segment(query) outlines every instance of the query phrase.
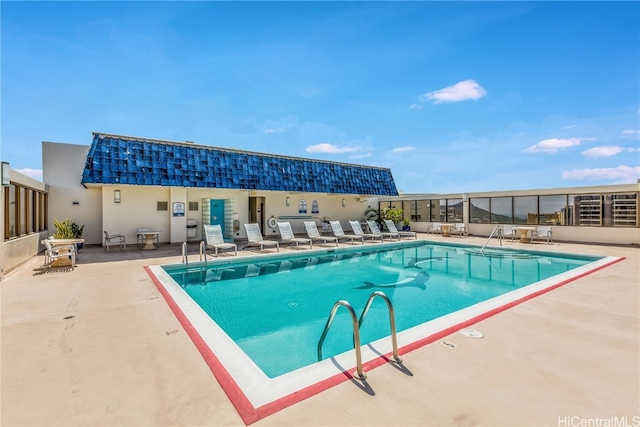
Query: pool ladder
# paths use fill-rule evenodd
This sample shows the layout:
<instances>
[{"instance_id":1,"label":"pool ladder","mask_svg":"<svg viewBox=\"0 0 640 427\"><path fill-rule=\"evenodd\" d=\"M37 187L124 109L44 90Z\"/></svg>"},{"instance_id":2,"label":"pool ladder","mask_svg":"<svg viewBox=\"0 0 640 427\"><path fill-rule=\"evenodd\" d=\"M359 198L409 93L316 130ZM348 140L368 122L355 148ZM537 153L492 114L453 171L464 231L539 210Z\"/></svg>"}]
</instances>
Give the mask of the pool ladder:
<instances>
[{"instance_id":1,"label":"pool ladder","mask_svg":"<svg viewBox=\"0 0 640 427\"><path fill-rule=\"evenodd\" d=\"M353 329L354 347L356 355L356 361L357 369L355 377L360 380L366 379L366 375L363 371L360 344L360 328L375 297L380 297L386 302L389 313L390 325L394 360L398 363L403 363L398 353L394 309L392 304L388 297L381 291L375 291L370 296L358 320L355 311L349 302L345 300L340 300L335 303L333 307L318 344L318 361L322 360L322 345L331 326L337 311L340 306L344 306L349 311L352 321Z\"/></svg>"},{"instance_id":2,"label":"pool ladder","mask_svg":"<svg viewBox=\"0 0 640 427\"><path fill-rule=\"evenodd\" d=\"M497 237L499 241L501 248L503 244L504 235L503 237L502 229L500 225L496 225L496 226L490 234L487 240L483 246L482 247L480 251L482 253L490 241L494 234L495 233L497 232Z\"/></svg>"},{"instance_id":3,"label":"pool ladder","mask_svg":"<svg viewBox=\"0 0 640 427\"><path fill-rule=\"evenodd\" d=\"M204 259L205 268L207 264L206 251L205 241L201 241L199 245L199 260L201 263ZM189 263L188 258L188 251L187 242L183 242L182 247L182 263L186 264L187 268Z\"/></svg>"}]
</instances>

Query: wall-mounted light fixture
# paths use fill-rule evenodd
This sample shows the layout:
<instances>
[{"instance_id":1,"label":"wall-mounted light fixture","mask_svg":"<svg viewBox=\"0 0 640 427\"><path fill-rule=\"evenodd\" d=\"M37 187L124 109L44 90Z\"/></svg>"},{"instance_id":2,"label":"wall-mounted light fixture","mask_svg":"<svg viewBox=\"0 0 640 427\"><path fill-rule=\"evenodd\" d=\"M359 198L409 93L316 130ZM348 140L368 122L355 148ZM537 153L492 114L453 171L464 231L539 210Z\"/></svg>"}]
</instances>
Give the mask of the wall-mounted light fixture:
<instances>
[{"instance_id":1,"label":"wall-mounted light fixture","mask_svg":"<svg viewBox=\"0 0 640 427\"><path fill-rule=\"evenodd\" d=\"M343 198L342 201L342 207L346 207L346 199Z\"/></svg>"},{"instance_id":2,"label":"wall-mounted light fixture","mask_svg":"<svg viewBox=\"0 0 640 427\"><path fill-rule=\"evenodd\" d=\"M286 197L285 203L286 201L286 206L290 206L290 197Z\"/></svg>"},{"instance_id":3,"label":"wall-mounted light fixture","mask_svg":"<svg viewBox=\"0 0 640 427\"><path fill-rule=\"evenodd\" d=\"M121 191L119 190L114 190L114 203L121 203Z\"/></svg>"}]
</instances>

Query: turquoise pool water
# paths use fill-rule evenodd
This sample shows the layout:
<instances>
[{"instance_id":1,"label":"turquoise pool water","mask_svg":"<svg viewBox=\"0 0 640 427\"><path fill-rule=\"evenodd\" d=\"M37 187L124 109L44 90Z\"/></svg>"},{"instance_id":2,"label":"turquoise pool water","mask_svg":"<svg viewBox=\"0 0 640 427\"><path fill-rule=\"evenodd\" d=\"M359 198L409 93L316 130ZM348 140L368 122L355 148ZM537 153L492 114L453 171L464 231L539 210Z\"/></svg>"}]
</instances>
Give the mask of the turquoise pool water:
<instances>
[{"instance_id":1,"label":"turquoise pool water","mask_svg":"<svg viewBox=\"0 0 640 427\"><path fill-rule=\"evenodd\" d=\"M317 362L317 345L333 305L339 300L348 300L359 316L372 292L381 290L389 297L395 308L397 330L401 331L519 288L576 268L599 259L595 257L491 249L482 254L474 247L412 242L394 246L379 247L368 245L345 249L285 256L267 256L244 261L227 261L206 266L164 266L165 270L208 315L222 328L268 377L273 378ZM323 357L328 358L353 348L351 320L346 310L339 309L323 346ZM379 297L373 303L361 330L361 344L365 344L389 335L389 320L386 304Z\"/></svg>"}]
</instances>

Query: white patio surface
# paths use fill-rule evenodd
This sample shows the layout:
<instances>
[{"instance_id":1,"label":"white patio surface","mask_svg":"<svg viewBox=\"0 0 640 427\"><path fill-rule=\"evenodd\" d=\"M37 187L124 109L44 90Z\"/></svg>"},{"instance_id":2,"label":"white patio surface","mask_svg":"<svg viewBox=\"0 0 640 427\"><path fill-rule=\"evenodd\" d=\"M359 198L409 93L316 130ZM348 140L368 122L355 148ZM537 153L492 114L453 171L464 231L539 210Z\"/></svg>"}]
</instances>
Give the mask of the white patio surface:
<instances>
[{"instance_id":1,"label":"white patio surface","mask_svg":"<svg viewBox=\"0 0 640 427\"><path fill-rule=\"evenodd\" d=\"M469 338L458 332L402 355L405 373L387 364L367 372L366 391L349 380L256 422L256 426L565 426L596 419L624 420L631 425L640 425L640 252L639 248L561 243L526 244L506 240L505 247L622 257L626 259L472 325L486 336L481 339ZM95 246L81 249L75 271L40 272L43 256L34 257L1 281L1 426L240 426L244 423L143 267L149 265L180 263L180 245L164 245L156 251L107 251ZM480 244L486 239L430 236L428 240ZM197 260L197 244L191 244L190 259ZM257 253L240 251L239 256Z\"/></svg>"}]
</instances>

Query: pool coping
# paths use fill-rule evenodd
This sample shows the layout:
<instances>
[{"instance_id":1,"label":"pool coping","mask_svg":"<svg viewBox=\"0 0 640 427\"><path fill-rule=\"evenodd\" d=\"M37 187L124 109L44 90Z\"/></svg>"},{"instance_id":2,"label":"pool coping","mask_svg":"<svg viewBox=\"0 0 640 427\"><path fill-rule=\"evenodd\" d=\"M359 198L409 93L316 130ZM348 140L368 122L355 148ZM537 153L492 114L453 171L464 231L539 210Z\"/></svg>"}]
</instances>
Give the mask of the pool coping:
<instances>
[{"instance_id":1,"label":"pool coping","mask_svg":"<svg viewBox=\"0 0 640 427\"><path fill-rule=\"evenodd\" d=\"M353 350L273 379L268 378L206 314L191 299L182 288L171 279L160 265L144 267L147 272L194 343L243 420L247 425L348 380L358 383L351 374L355 369ZM572 270L510 292L398 333L398 339L401 355L421 347L551 290L620 261L624 257L605 257ZM388 337L361 347L365 372L387 363L395 363L390 361L391 344ZM265 260L264 256L255 259Z\"/></svg>"}]
</instances>

